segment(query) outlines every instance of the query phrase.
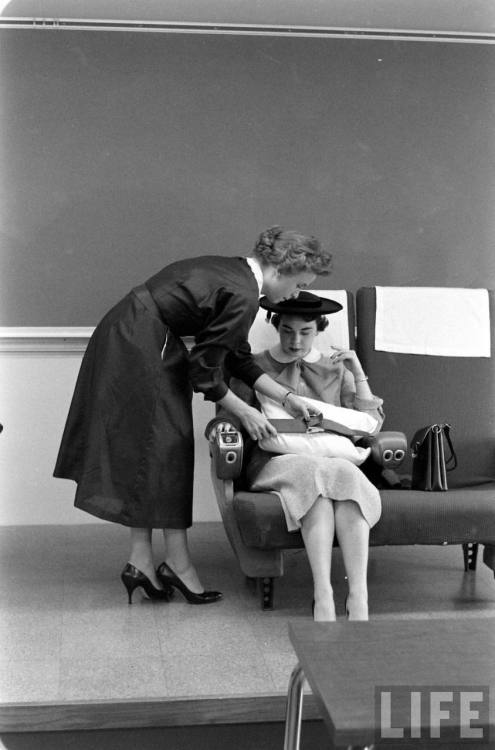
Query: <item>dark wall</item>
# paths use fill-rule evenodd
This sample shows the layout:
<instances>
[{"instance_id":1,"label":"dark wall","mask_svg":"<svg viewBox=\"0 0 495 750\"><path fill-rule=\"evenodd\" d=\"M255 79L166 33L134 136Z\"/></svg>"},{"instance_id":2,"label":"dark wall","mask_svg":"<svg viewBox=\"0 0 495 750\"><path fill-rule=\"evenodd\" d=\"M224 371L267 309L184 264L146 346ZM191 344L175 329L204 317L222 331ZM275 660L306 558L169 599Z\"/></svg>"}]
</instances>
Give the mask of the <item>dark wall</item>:
<instances>
[{"instance_id":1,"label":"dark wall","mask_svg":"<svg viewBox=\"0 0 495 750\"><path fill-rule=\"evenodd\" d=\"M472 44L218 36L41 30L1 30L0 36L2 176L2 205L0 325L93 325L122 294L173 259L205 253L248 254L259 231L276 223L318 235L335 252L334 276L316 285L354 290L363 285L495 286L494 211L495 47Z\"/></svg>"}]
</instances>

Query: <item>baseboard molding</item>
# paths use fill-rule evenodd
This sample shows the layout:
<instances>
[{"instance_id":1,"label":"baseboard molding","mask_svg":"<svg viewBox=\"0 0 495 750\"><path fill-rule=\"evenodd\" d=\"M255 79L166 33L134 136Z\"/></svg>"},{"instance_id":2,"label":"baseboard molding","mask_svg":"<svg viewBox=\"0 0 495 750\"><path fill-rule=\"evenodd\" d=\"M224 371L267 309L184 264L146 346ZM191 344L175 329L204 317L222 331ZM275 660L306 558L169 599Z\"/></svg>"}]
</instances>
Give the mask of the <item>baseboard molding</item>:
<instances>
[{"instance_id":1,"label":"baseboard molding","mask_svg":"<svg viewBox=\"0 0 495 750\"><path fill-rule=\"evenodd\" d=\"M37 326L31 327L0 327L0 354L19 353L35 354L84 352L90 339L95 327L60 327L56 326L48 327ZM182 339L189 351L193 345L193 337L188 336Z\"/></svg>"},{"instance_id":2,"label":"baseboard molding","mask_svg":"<svg viewBox=\"0 0 495 750\"><path fill-rule=\"evenodd\" d=\"M29 353L60 352L84 352L94 327L1 327L0 332L0 353L12 353L25 352Z\"/></svg>"},{"instance_id":3,"label":"baseboard molding","mask_svg":"<svg viewBox=\"0 0 495 750\"><path fill-rule=\"evenodd\" d=\"M206 698L186 698L114 702L110 701L97 701L72 703L8 704L0 705L0 732L8 733L58 731L190 726L199 725L280 722L285 721L286 703L286 694L258 695L222 696ZM304 698L304 720L320 719L321 715L313 695L309 693Z\"/></svg>"}]
</instances>

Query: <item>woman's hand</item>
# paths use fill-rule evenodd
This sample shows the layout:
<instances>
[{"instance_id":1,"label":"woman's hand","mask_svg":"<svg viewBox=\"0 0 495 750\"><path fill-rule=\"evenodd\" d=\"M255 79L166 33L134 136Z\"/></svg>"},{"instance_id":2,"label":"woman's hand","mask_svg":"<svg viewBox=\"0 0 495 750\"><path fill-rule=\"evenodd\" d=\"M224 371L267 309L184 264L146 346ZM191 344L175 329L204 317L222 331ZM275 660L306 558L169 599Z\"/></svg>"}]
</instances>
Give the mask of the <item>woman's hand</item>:
<instances>
[{"instance_id":1,"label":"woman's hand","mask_svg":"<svg viewBox=\"0 0 495 750\"><path fill-rule=\"evenodd\" d=\"M265 437L273 436L277 436L277 431L265 417L256 409L249 407L240 417L243 426L253 440L259 440ZM232 430L237 431L237 428L229 422L220 422L212 427L208 438L210 442L214 441L218 433Z\"/></svg>"},{"instance_id":2,"label":"woman's hand","mask_svg":"<svg viewBox=\"0 0 495 750\"><path fill-rule=\"evenodd\" d=\"M275 436L277 435L277 430L266 418L261 412L256 409L248 406L239 416L244 427L253 440L260 440L266 437Z\"/></svg>"},{"instance_id":3,"label":"woman's hand","mask_svg":"<svg viewBox=\"0 0 495 750\"><path fill-rule=\"evenodd\" d=\"M307 420L310 416L310 409L307 403L301 398L294 393L291 392L285 397L283 407L293 417Z\"/></svg>"},{"instance_id":4,"label":"woman's hand","mask_svg":"<svg viewBox=\"0 0 495 750\"><path fill-rule=\"evenodd\" d=\"M333 353L331 354L330 358L333 363L342 362L346 368L350 370L356 379L363 378L364 376L364 371L356 353L354 350L347 350L332 346Z\"/></svg>"},{"instance_id":5,"label":"woman's hand","mask_svg":"<svg viewBox=\"0 0 495 750\"><path fill-rule=\"evenodd\" d=\"M215 439L218 433L223 432L233 431L237 431L237 428L229 422L220 422L215 425L211 428L208 438L209 442L214 442Z\"/></svg>"},{"instance_id":6,"label":"woman's hand","mask_svg":"<svg viewBox=\"0 0 495 750\"><path fill-rule=\"evenodd\" d=\"M246 431L253 440L259 440L265 437L276 436L277 431L260 411L248 404L236 395L229 389L223 398L217 402L227 412L229 412L239 419ZM266 374L260 377L268 379L271 383L271 380ZM227 422L221 422L218 424L231 424ZM276 384L278 389L281 387Z\"/></svg>"}]
</instances>

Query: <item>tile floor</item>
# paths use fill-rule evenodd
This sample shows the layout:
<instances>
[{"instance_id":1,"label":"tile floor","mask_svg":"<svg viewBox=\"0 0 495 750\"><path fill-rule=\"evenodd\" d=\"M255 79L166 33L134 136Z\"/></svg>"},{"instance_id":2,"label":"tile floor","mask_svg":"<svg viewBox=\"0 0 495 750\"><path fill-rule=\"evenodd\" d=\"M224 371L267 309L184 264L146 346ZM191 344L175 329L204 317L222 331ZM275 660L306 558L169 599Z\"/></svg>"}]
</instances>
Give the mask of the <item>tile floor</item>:
<instances>
[{"instance_id":1,"label":"tile floor","mask_svg":"<svg viewBox=\"0 0 495 750\"><path fill-rule=\"evenodd\" d=\"M274 611L261 612L258 599L245 584L220 523L201 523L190 532L191 547L206 586L222 589L225 600L208 606L195 607L186 603L178 592L171 604L148 601L137 590L132 607L127 604L127 594L118 577L127 557L127 529L109 524L70 526L4 527L0 529L0 703L22 703L135 699L279 694L286 692L288 679L295 661L287 635L287 620L311 618L311 577L304 551L291 551L287 556L285 577L276 583ZM469 616L495 617L495 579L480 559L477 573L464 573L461 547L372 548L368 575L372 617ZM334 553L333 577L338 611L341 616L346 587L339 550ZM161 560L160 535L156 531L156 562Z\"/></svg>"}]
</instances>

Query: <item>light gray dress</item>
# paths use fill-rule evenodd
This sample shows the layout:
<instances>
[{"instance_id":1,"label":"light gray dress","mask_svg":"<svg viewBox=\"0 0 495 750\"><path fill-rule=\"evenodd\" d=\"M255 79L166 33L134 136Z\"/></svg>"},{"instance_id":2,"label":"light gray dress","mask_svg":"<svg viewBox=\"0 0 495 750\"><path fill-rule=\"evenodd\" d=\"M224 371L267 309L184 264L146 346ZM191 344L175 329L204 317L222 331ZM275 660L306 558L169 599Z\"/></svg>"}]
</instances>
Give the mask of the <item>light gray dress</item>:
<instances>
[{"instance_id":1,"label":"light gray dress","mask_svg":"<svg viewBox=\"0 0 495 750\"><path fill-rule=\"evenodd\" d=\"M346 459L292 455L273 455L264 465L251 484L251 490L275 492L280 498L289 531L295 531L301 527L301 521L320 495L334 501L354 500L359 507L363 516L371 528L378 520L381 513L381 502L379 492L358 467ZM255 356L256 361L268 375L299 395L319 399L335 405L365 411L378 420L380 427L383 422L382 400L375 396L369 400L356 398L353 375L340 363L335 364L324 355L316 362L301 360L287 364L276 360L266 351Z\"/></svg>"}]
</instances>

